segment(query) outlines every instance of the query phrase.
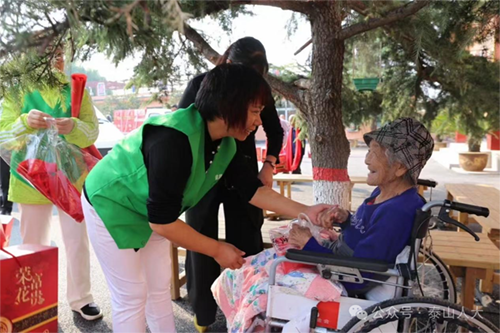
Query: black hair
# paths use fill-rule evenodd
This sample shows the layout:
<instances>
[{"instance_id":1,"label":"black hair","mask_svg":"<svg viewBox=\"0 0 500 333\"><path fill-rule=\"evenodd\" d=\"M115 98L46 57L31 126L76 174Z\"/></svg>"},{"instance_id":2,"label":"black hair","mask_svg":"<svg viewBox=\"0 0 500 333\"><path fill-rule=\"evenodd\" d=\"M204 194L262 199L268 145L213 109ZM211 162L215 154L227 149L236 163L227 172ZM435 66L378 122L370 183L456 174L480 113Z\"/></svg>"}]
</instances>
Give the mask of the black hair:
<instances>
[{"instance_id":1,"label":"black hair","mask_svg":"<svg viewBox=\"0 0 500 333\"><path fill-rule=\"evenodd\" d=\"M269 67L264 46L260 41L252 37L244 37L231 44L224 54L217 60L217 65L225 64L229 59L231 63L240 64L247 66L252 67L262 74L266 73L268 71Z\"/></svg>"},{"instance_id":2,"label":"black hair","mask_svg":"<svg viewBox=\"0 0 500 333\"><path fill-rule=\"evenodd\" d=\"M207 73L201 84L200 89L196 95L195 104L204 120L211 121L217 118L221 118L225 120L229 128L244 128L246 124L248 112L248 107L253 104L267 105L272 102L271 89L263 77L253 68L238 64L223 64L216 67Z\"/></svg>"}]
</instances>

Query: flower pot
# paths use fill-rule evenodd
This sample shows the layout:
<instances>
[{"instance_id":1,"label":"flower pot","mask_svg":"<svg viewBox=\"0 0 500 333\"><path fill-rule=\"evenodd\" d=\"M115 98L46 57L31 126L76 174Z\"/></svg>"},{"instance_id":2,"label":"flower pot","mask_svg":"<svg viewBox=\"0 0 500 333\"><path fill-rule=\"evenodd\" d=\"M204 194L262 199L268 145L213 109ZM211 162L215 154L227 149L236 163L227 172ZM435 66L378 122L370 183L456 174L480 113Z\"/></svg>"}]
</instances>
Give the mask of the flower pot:
<instances>
[{"instance_id":1,"label":"flower pot","mask_svg":"<svg viewBox=\"0 0 500 333\"><path fill-rule=\"evenodd\" d=\"M447 143L445 142L434 142L434 151L438 151L442 148L446 148L447 147Z\"/></svg>"},{"instance_id":2,"label":"flower pot","mask_svg":"<svg viewBox=\"0 0 500 333\"><path fill-rule=\"evenodd\" d=\"M480 152L464 152L459 154L459 163L462 169L466 171L483 171L487 164L489 154Z\"/></svg>"}]
</instances>

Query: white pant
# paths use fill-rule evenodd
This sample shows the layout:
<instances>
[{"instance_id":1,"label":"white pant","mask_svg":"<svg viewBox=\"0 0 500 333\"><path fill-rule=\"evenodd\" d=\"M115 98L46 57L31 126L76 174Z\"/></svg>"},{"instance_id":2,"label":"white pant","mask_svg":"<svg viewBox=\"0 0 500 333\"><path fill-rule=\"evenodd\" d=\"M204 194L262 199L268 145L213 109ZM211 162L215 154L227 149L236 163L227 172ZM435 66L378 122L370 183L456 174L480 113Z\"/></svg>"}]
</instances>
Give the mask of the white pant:
<instances>
[{"instance_id":1,"label":"white pant","mask_svg":"<svg viewBox=\"0 0 500 333\"><path fill-rule=\"evenodd\" d=\"M165 333L176 332L170 290L171 275L170 252L170 242L165 238L153 232L145 247L137 251L133 249L119 249L95 210L82 194L82 205L90 240L105 275L112 298L112 319L114 332L146 332L146 320L152 333L167 332Z\"/></svg>"},{"instance_id":2,"label":"white pant","mask_svg":"<svg viewBox=\"0 0 500 333\"><path fill-rule=\"evenodd\" d=\"M66 252L67 276L67 298L71 309L77 310L94 301L91 294L90 273L90 263L89 244L85 222L78 223L63 211L58 209L60 223L64 247ZM50 235L50 225L53 207L53 204L42 205L20 204L20 224L21 234L24 244L37 244L50 246L51 242Z\"/></svg>"}]
</instances>

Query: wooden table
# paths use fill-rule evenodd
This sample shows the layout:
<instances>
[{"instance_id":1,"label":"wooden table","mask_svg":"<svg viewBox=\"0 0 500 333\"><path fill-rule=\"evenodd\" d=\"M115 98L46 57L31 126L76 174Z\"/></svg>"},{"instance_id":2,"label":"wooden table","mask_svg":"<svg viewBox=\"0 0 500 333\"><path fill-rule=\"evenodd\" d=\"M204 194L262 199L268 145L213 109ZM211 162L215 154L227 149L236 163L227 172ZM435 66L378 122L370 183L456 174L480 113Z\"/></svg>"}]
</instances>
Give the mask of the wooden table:
<instances>
[{"instance_id":1,"label":"wooden table","mask_svg":"<svg viewBox=\"0 0 500 333\"><path fill-rule=\"evenodd\" d=\"M450 268L455 278L462 276L463 280L461 298L463 306L473 310L474 304L474 294L477 280L481 280L481 290L491 292L493 281L499 277L494 275L494 270L500 269L500 252L488 238L486 233L479 233L480 241L476 242L472 236L465 232L458 233L450 231L432 230L430 233L432 238L433 250Z\"/></svg>"},{"instance_id":2,"label":"wooden table","mask_svg":"<svg viewBox=\"0 0 500 333\"><path fill-rule=\"evenodd\" d=\"M457 201L462 203L485 207L487 207L490 211L489 217L482 217L474 215L473 219L482 226L484 233L487 233L489 238L498 246L498 242L500 238L500 191L494 187L487 185L457 184L446 184L447 196L449 200ZM465 213L459 213L458 217L458 221L464 224L469 224L469 216Z\"/></svg>"}]
</instances>

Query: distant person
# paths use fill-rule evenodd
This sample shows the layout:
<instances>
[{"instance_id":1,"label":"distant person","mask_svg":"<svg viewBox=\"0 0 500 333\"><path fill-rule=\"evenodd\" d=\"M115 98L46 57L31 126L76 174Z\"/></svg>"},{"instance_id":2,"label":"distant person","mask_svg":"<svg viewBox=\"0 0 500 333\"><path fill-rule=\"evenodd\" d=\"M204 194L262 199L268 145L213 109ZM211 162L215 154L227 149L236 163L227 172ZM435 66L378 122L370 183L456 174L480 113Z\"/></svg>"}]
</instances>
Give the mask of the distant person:
<instances>
[{"instance_id":1,"label":"distant person","mask_svg":"<svg viewBox=\"0 0 500 333\"><path fill-rule=\"evenodd\" d=\"M173 104L175 105L172 105L171 110L173 112L174 112L179 109L178 108L177 104Z\"/></svg>"},{"instance_id":2,"label":"distant person","mask_svg":"<svg viewBox=\"0 0 500 333\"><path fill-rule=\"evenodd\" d=\"M293 162L297 153L300 154L298 164L296 169L292 171L292 174L301 174L301 165L305 151L305 149L306 141L304 140L297 141L297 126L296 119L295 115L291 115L289 118L291 139L289 142L291 141L292 147L291 151L292 153L292 160ZM298 147L297 148L297 144L302 145ZM296 149L299 148L298 150Z\"/></svg>"},{"instance_id":3,"label":"distant person","mask_svg":"<svg viewBox=\"0 0 500 333\"><path fill-rule=\"evenodd\" d=\"M283 141L283 147L285 146L288 138L288 136L291 126L290 122L286 120L285 115L279 115L281 126L284 132Z\"/></svg>"},{"instance_id":4,"label":"distant person","mask_svg":"<svg viewBox=\"0 0 500 333\"><path fill-rule=\"evenodd\" d=\"M28 134L32 134L48 127L45 117L56 118L56 125L61 138L70 143L82 148L91 146L97 139L99 132L99 124L88 92L84 92L79 118L71 117L71 86L63 75L64 61L62 49L58 49L53 60L53 68L61 73L61 79L67 81L62 88L50 87L30 92L21 97L6 95L3 105L3 111L0 116L0 130L4 138L14 138ZM66 252L67 280L67 298L71 309L80 314L85 320L94 320L103 316L101 310L93 301L90 279L90 261L89 242L85 222L78 223L58 207L58 212L64 246ZM18 203L20 208L20 229L24 244L30 244L51 245L51 236L50 231L52 215L54 205L40 192L26 183L17 172L11 169L10 184L8 196L9 200Z\"/></svg>"}]
</instances>

